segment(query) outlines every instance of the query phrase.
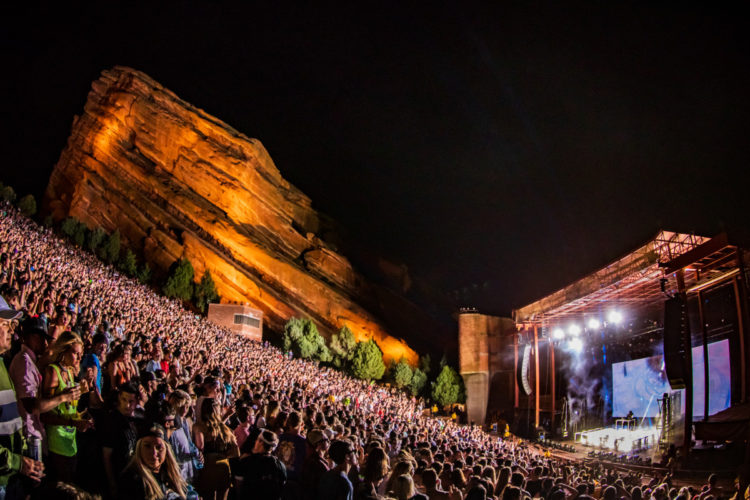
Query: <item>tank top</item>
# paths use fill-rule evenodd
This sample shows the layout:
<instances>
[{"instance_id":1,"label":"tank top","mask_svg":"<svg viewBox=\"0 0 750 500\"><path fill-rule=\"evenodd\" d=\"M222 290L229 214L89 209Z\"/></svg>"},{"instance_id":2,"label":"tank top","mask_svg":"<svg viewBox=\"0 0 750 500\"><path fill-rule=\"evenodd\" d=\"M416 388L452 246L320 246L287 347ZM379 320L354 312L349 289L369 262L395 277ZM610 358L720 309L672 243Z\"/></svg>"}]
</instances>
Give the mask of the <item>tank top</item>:
<instances>
[{"instance_id":1,"label":"tank top","mask_svg":"<svg viewBox=\"0 0 750 500\"><path fill-rule=\"evenodd\" d=\"M64 456L71 457L77 455L76 436L76 428L71 426L55 425L46 424L46 429L49 451ZM52 410L52 413L61 417L71 419L77 416L77 410L72 402L63 402ZM58 385L54 391L54 395L59 394L72 385L68 382L63 379L60 368L56 363L51 365L54 370L58 379ZM73 380L72 370L66 369L69 381Z\"/></svg>"}]
</instances>

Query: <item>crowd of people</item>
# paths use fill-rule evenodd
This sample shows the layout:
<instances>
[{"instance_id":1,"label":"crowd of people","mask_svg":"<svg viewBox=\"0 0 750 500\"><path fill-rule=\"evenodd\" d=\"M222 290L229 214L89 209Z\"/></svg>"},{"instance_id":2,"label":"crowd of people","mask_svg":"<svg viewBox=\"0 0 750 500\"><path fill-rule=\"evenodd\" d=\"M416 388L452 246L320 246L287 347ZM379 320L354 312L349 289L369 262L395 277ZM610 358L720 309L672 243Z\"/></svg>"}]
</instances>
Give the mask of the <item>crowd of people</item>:
<instances>
[{"instance_id":1,"label":"crowd of people","mask_svg":"<svg viewBox=\"0 0 750 500\"><path fill-rule=\"evenodd\" d=\"M671 488L670 477L651 479L557 458L519 439L495 437L478 428L428 416L421 401L395 389L354 379L335 370L290 357L270 345L247 340L205 320L101 262L95 256L61 239L5 205L0 222L0 343L5 362L0 365L0 500L16 498L209 499L467 499L521 500L527 497L554 500L576 498L686 500L699 495L701 500L721 497L714 484L701 489Z\"/></svg>"}]
</instances>

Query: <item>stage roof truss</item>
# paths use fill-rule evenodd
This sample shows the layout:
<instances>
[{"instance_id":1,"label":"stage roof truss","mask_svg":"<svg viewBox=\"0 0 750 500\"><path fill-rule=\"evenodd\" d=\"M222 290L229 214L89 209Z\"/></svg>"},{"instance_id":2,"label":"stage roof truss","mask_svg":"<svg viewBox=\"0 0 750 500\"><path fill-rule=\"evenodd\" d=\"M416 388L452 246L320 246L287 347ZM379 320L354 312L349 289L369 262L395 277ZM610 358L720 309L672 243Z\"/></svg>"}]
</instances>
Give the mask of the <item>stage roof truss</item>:
<instances>
[{"instance_id":1,"label":"stage roof truss","mask_svg":"<svg viewBox=\"0 0 750 500\"><path fill-rule=\"evenodd\" d=\"M601 317L611 309L627 309L631 315L652 308L661 308L668 295L678 292L677 272L682 271L686 289L695 289L703 283L724 279L725 274L738 267L737 248L728 244L725 233L711 239L702 236L661 230L654 238L641 247L595 272L533 303L513 311L514 320L519 324L550 326L571 319L580 319L591 316Z\"/></svg>"}]
</instances>

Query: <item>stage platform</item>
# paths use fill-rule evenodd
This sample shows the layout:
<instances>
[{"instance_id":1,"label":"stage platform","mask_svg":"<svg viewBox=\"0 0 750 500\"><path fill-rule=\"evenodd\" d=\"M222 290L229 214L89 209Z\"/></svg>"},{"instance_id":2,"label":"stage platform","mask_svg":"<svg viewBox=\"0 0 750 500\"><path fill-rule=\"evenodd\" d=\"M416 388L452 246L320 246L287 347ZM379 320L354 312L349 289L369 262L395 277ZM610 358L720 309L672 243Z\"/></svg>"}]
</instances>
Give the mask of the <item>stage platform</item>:
<instances>
[{"instance_id":1,"label":"stage platform","mask_svg":"<svg viewBox=\"0 0 750 500\"><path fill-rule=\"evenodd\" d=\"M638 452L650 449L658 445L659 433L656 427L646 426L625 426L619 425L615 427L599 428L575 433L574 437L574 441L588 447L594 448L598 450L607 450L619 453L625 453Z\"/></svg>"},{"instance_id":2,"label":"stage platform","mask_svg":"<svg viewBox=\"0 0 750 500\"><path fill-rule=\"evenodd\" d=\"M589 446L570 440L559 441L536 442L531 445L540 453L548 453L555 459L579 463L596 462L610 469L625 473L636 472L642 476L642 484L647 484L653 477L663 477L669 470L661 462L664 455L657 445L647 449L626 453ZM727 450L707 450L693 449L694 454L706 454L706 457L694 457L685 468L672 469L674 486L700 486L711 473L717 473L720 484L725 491L731 491L733 479L736 475L736 463L741 462L744 451L744 444L730 454Z\"/></svg>"},{"instance_id":3,"label":"stage platform","mask_svg":"<svg viewBox=\"0 0 750 500\"><path fill-rule=\"evenodd\" d=\"M643 465L660 462L663 451L659 448L657 428L647 426L640 429L616 427L596 428L578 432L560 441L543 439L534 443L549 451L558 458L569 460L582 460L593 459L623 463Z\"/></svg>"}]
</instances>

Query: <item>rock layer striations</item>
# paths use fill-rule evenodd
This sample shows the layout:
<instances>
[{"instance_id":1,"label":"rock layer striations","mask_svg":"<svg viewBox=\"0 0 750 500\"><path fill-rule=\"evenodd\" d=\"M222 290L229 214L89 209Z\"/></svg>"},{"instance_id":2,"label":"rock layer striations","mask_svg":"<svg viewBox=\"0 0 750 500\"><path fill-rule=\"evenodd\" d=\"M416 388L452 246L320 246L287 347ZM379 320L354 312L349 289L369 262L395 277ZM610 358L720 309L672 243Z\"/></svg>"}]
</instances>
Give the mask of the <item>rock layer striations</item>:
<instances>
[{"instance_id":1,"label":"rock layer striations","mask_svg":"<svg viewBox=\"0 0 750 500\"><path fill-rule=\"evenodd\" d=\"M93 83L82 115L74 119L71 135L53 172L45 194L45 207L56 220L73 215L91 227L100 226L109 232L118 228L125 243L163 272L177 259L185 256L194 264L198 278L209 269L224 301L248 302L264 312L266 322L277 332L292 315L310 317L329 333L347 324L359 339L374 337L389 359L404 356L414 363L416 355L404 341L388 334L382 320L366 306L383 294L354 270L349 261L321 238L325 219L312 208L310 199L283 178L260 141L245 136L214 117L184 101L145 74L129 68L115 67Z\"/></svg>"}]
</instances>

